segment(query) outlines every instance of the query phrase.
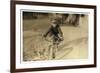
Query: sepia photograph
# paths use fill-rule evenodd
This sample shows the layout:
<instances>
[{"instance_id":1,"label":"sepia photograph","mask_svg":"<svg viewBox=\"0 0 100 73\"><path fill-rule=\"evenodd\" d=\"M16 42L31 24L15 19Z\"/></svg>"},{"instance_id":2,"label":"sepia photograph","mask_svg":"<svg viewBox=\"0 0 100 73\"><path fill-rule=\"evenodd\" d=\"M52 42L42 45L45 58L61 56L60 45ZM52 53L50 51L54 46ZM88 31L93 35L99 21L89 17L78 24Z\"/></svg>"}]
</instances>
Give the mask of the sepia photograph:
<instances>
[{"instance_id":1,"label":"sepia photograph","mask_svg":"<svg viewBox=\"0 0 100 73\"><path fill-rule=\"evenodd\" d=\"M73 12L68 13L54 12L50 13L44 12L35 12L37 11L30 12L24 11L22 12L23 16L22 15L23 19L23 38L23 61L33 61L50 60L60 60L77 59L87 59L88 57L88 13L77 13Z\"/></svg>"}]
</instances>

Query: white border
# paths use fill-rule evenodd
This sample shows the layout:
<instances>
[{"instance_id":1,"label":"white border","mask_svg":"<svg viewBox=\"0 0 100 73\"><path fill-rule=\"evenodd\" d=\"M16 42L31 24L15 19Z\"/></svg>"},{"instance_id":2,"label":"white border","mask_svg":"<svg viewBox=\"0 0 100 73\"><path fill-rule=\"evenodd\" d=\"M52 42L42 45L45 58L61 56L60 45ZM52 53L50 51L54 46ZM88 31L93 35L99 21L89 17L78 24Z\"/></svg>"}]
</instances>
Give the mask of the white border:
<instances>
[{"instance_id":1,"label":"white border","mask_svg":"<svg viewBox=\"0 0 100 73\"><path fill-rule=\"evenodd\" d=\"M69 66L80 65L93 64L94 62L94 18L93 20L94 16L94 14L93 16L94 12L93 9L76 8L62 7L57 7L43 6L27 5L16 5L16 67L17 69L21 68L19 69L24 68L33 68L46 67L61 66ZM22 37L23 37L22 33L23 33L21 29L22 29L22 23L24 22L20 21L21 19L19 18L23 16L21 16L22 15L22 11L21 14L20 16L20 10L22 9L33 10L39 10L43 11L44 10L49 11L53 11L64 12L62 11L66 12L70 12L74 13L72 12L81 13L90 13L88 14L89 16L89 43L88 41L89 45L89 52L88 52L89 54L88 59L83 59L75 60L77 59L69 60L60 60L46 61L42 61L26 62L20 62L21 57L20 59L20 57L22 49L21 50L20 52L20 48L24 48L23 47L22 42L23 42ZM20 46L21 43L21 47Z\"/></svg>"}]
</instances>

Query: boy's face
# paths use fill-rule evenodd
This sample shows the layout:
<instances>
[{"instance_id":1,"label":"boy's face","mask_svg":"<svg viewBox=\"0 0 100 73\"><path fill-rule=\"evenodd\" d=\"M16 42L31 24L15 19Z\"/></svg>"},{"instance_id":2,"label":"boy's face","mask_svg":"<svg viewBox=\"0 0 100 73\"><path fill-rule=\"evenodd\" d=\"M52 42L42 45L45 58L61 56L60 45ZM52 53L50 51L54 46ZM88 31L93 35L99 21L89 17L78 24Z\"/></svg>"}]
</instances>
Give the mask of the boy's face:
<instances>
[{"instance_id":1,"label":"boy's face","mask_svg":"<svg viewBox=\"0 0 100 73\"><path fill-rule=\"evenodd\" d=\"M56 27L56 24L52 23L52 26L55 27Z\"/></svg>"},{"instance_id":2,"label":"boy's face","mask_svg":"<svg viewBox=\"0 0 100 73\"><path fill-rule=\"evenodd\" d=\"M54 27L56 27L55 20L50 21L53 22L50 24Z\"/></svg>"}]
</instances>

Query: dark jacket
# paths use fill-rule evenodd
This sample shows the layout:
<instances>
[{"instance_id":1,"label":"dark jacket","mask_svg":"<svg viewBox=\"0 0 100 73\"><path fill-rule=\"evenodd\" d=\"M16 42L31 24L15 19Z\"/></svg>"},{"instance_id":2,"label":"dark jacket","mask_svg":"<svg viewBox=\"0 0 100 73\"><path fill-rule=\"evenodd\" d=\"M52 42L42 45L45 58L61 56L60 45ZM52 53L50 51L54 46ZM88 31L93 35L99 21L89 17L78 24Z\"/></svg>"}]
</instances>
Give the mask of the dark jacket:
<instances>
[{"instance_id":1,"label":"dark jacket","mask_svg":"<svg viewBox=\"0 0 100 73\"><path fill-rule=\"evenodd\" d=\"M60 25L56 25L54 28L51 24L51 26L48 31L44 34L44 37L47 37L48 34L53 35L59 38L58 34L61 34L59 35L63 36L63 34L61 30Z\"/></svg>"}]
</instances>

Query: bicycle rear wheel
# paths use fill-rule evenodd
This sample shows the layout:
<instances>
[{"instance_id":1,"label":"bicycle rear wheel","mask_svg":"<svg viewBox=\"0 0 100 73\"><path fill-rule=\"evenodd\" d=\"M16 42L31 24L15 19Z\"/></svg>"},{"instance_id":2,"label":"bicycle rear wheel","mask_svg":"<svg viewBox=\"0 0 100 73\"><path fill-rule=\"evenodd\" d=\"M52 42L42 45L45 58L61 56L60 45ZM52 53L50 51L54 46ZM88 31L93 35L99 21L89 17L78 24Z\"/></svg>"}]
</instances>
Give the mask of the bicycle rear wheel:
<instances>
[{"instance_id":1,"label":"bicycle rear wheel","mask_svg":"<svg viewBox=\"0 0 100 73\"><path fill-rule=\"evenodd\" d=\"M48 59L51 59L49 60L54 59L56 58L57 49L57 45L50 45L48 51Z\"/></svg>"}]
</instances>

